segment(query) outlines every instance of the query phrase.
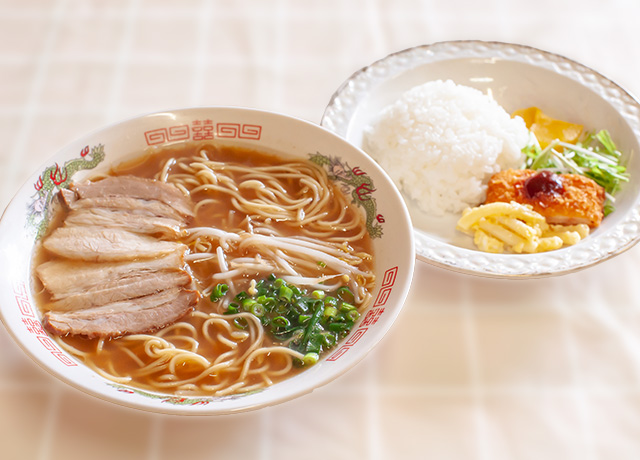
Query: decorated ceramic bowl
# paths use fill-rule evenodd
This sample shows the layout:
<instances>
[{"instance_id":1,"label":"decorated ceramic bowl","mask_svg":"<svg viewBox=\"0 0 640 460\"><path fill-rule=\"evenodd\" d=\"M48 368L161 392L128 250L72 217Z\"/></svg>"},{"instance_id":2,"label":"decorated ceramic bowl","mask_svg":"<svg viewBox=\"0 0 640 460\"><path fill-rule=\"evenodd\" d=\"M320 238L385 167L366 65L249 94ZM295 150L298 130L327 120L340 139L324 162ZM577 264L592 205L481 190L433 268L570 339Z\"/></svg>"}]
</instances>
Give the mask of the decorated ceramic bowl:
<instances>
[{"instance_id":1,"label":"decorated ceramic bowl","mask_svg":"<svg viewBox=\"0 0 640 460\"><path fill-rule=\"evenodd\" d=\"M571 273L611 258L636 244L640 236L640 103L621 87L597 72L568 58L527 46L494 42L472 41L450 41L415 47L392 54L356 72L336 91L325 111L321 124L356 146L365 149L363 133L374 121L382 109L393 103L406 91L427 81L446 80L477 89L494 99L509 113L522 108L536 106L559 119L581 124L588 130L607 129L616 143L630 178L615 197L615 211L606 217L601 225L578 244L558 250L537 254L492 254L477 250L471 238L455 230L459 214L431 217L407 200L415 230L417 257L425 262L459 272L498 278L536 278Z\"/></svg>"},{"instance_id":2,"label":"decorated ceramic bowl","mask_svg":"<svg viewBox=\"0 0 640 460\"><path fill-rule=\"evenodd\" d=\"M179 414L221 414L250 410L282 402L303 395L343 374L363 358L391 327L402 307L412 279L415 254L411 221L403 199L383 170L360 150L324 128L295 118L256 110L235 108L191 108L150 114L119 123L90 134L64 148L38 169L14 197L0 221L0 265L3 269L0 293L0 317L8 331L27 354L46 370L74 387L102 399L126 406L155 412ZM44 328L35 290L32 255L50 222L52 207L60 190L69 189L70 185L106 173L113 167L150 149L193 141L276 153L285 157L313 160L334 184L339 186L362 215L363 231L369 234L373 246L375 283L368 306L356 320L348 335L337 343L313 365L289 378L259 390L222 396L171 394L165 392L145 390L125 383L108 380L89 368L71 354Z\"/></svg>"}]
</instances>

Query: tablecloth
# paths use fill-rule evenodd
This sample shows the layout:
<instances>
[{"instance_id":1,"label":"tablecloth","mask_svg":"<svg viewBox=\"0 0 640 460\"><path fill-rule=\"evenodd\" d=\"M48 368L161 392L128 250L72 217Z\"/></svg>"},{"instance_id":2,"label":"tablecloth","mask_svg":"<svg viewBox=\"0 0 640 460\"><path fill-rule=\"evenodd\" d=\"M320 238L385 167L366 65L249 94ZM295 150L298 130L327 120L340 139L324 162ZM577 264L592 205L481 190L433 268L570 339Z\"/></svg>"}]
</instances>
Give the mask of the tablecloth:
<instances>
[{"instance_id":1,"label":"tablecloth","mask_svg":"<svg viewBox=\"0 0 640 460\"><path fill-rule=\"evenodd\" d=\"M335 381L306 396L259 411L220 417L163 416L125 408L90 397L58 381L33 363L0 327L0 459L265 459L461 459L630 460L640 457L640 248L634 248L609 261L577 273L538 280L497 280L459 274L418 262L406 305L388 336L355 368ZM530 45L567 56L601 72L637 96L640 92L640 3L636 0L477 0L312 0L218 1L197 0L0 0L0 208L4 208L25 179L55 151L87 132L128 117L169 108L202 105L232 105L274 110L318 123L332 94L351 73L391 52L418 45L457 39L495 40Z\"/></svg>"}]
</instances>

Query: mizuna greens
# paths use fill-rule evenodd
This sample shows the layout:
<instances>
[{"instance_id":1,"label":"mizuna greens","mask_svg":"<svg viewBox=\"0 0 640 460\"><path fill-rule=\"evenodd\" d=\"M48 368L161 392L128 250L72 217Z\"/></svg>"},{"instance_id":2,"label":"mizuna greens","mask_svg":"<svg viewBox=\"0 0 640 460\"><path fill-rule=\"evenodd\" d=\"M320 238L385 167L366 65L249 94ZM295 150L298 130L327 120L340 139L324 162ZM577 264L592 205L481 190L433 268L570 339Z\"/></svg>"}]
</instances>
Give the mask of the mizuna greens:
<instances>
[{"instance_id":1,"label":"mizuna greens","mask_svg":"<svg viewBox=\"0 0 640 460\"><path fill-rule=\"evenodd\" d=\"M523 149L526 158L524 167L528 169L547 169L557 173L581 174L592 179L604 188L607 199L605 206L605 216L613 211L614 196L619 190L623 182L627 182L629 178L626 167L621 164L621 155L607 130L601 130L597 132L589 132L574 144L555 139L542 149L537 144L528 146Z\"/></svg>"}]
</instances>

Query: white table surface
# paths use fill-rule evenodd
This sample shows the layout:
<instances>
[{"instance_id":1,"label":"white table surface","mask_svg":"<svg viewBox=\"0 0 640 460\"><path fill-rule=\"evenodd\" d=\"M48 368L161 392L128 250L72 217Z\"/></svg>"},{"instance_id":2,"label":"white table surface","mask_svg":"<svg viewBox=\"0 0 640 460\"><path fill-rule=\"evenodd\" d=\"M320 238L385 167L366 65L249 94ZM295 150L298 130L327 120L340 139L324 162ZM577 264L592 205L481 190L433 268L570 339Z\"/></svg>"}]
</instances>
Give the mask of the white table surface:
<instances>
[{"instance_id":1,"label":"white table surface","mask_svg":"<svg viewBox=\"0 0 640 460\"><path fill-rule=\"evenodd\" d=\"M369 356L347 375L305 397L259 411L224 417L183 417L154 415L102 402L60 383L28 359L0 326L0 459L276 459L463 459L628 460L640 458L640 246L604 263L575 274L541 280L502 281L457 274L418 262L411 292L395 327ZM636 95L640 95L640 0L448 0L444 1L362 0L265 1L145 0L0 0L0 208L4 208L15 191L44 160L76 137L112 122L154 110L193 105L236 105L279 111L318 123L334 90L353 72L391 52L421 44L458 39L496 40L530 45L564 55L600 71Z\"/></svg>"}]
</instances>

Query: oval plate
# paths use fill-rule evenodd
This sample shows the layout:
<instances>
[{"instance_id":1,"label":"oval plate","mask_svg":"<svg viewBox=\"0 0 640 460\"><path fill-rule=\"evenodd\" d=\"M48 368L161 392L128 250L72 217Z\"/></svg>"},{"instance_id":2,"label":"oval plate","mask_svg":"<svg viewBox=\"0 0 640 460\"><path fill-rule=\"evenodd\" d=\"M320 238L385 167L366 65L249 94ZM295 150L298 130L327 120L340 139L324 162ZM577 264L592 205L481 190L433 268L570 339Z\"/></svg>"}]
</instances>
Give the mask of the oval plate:
<instances>
[{"instance_id":1,"label":"oval plate","mask_svg":"<svg viewBox=\"0 0 640 460\"><path fill-rule=\"evenodd\" d=\"M636 99L618 85L588 67L561 56L526 46L494 42L470 41L453 41L421 46L394 53L353 74L334 94L320 123L358 147L363 148L363 131L384 107L392 103L410 88L430 80L452 80L456 83L476 88L493 98L509 112L519 108L537 106L554 117L583 124L586 129L608 129L622 154L631 179L616 196L616 208L590 236L576 245L541 254L490 254L475 250L470 238L455 230L458 214L435 219L418 210L405 196L413 220L417 258L431 264L459 272L498 278L529 278L551 276L573 272L593 265L610 258L633 246L640 237L639 173L638 152L640 148L640 105Z\"/></svg>"}]
</instances>

